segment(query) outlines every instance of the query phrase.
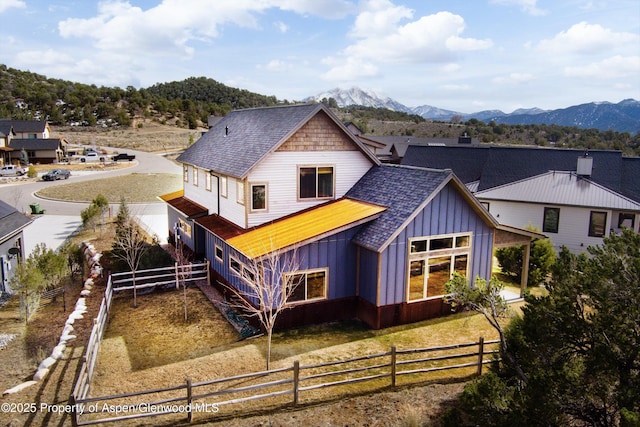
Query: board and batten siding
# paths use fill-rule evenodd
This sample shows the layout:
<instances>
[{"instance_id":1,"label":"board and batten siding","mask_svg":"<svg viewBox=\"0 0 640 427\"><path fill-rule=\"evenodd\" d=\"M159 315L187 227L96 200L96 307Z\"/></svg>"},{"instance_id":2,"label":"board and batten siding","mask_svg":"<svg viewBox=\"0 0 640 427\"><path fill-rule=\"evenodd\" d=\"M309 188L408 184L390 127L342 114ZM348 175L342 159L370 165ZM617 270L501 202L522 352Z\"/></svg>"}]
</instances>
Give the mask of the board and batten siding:
<instances>
[{"instance_id":1,"label":"board and batten siding","mask_svg":"<svg viewBox=\"0 0 640 427\"><path fill-rule=\"evenodd\" d=\"M494 230L472 208L453 185L449 183L414 218L381 253L380 273L377 285L371 282L372 272L378 269L377 257L361 254L361 273L360 296L377 305L382 306L407 302L406 293L408 270L408 242L410 238L444 235L470 232L472 236L469 275L470 279L479 276L489 280L491 272ZM370 299L373 295L372 289L368 288L376 285L376 299Z\"/></svg>"},{"instance_id":2,"label":"board and batten siding","mask_svg":"<svg viewBox=\"0 0 640 427\"><path fill-rule=\"evenodd\" d=\"M500 223L521 228L533 226L550 238L557 252L564 245L573 253L585 253L588 247L603 244L603 238L589 236L589 229L590 215L591 211L607 212L606 235L612 227L613 213L610 209L551 205L503 201L481 200L489 203L489 212L498 219ZM543 225L544 211L545 207L556 208L560 209L558 229L558 233L544 232Z\"/></svg>"},{"instance_id":3,"label":"board and batten siding","mask_svg":"<svg viewBox=\"0 0 640 427\"><path fill-rule=\"evenodd\" d=\"M186 216L177 210L173 206L168 205L168 226L170 232L175 233L175 227L177 222L181 219L191 225L191 235L188 235L184 232L180 231L180 238L183 244L190 248L195 250L195 239L194 241L195 233L195 225L193 220L188 220Z\"/></svg>"},{"instance_id":4,"label":"board and batten siding","mask_svg":"<svg viewBox=\"0 0 640 427\"><path fill-rule=\"evenodd\" d=\"M290 259L295 254L297 260L294 264L298 265L297 271L301 271L321 269L326 269L328 274L327 295L328 300L353 296L356 294L356 247L350 242L360 227L354 227L300 247L282 254L285 259ZM211 267L229 283L241 292L246 291L247 287L243 279L237 276L230 268L230 255L246 265L250 262L245 256L230 246L223 240L213 233L200 227L196 224L200 232L205 232L206 257L210 262ZM223 257L222 261L215 256L215 249L216 245L223 249Z\"/></svg>"},{"instance_id":5,"label":"board and batten siding","mask_svg":"<svg viewBox=\"0 0 640 427\"><path fill-rule=\"evenodd\" d=\"M339 199L371 168L372 164L360 151L352 151L339 151L299 152L281 151L275 152L262 162L250 173L246 190L248 197L248 227L256 226L305 209L328 202L328 199L298 200L298 168L302 166L334 166L335 195L333 199ZM250 212L250 189L252 183L261 184L267 184L267 211Z\"/></svg>"}]
</instances>

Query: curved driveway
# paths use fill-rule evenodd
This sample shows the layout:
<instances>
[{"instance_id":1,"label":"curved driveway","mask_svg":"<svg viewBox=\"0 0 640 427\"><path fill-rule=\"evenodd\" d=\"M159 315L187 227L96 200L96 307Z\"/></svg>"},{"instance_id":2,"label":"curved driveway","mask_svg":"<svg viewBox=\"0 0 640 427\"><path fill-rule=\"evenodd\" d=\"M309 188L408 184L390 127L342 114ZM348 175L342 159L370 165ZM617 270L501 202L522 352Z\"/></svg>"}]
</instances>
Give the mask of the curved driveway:
<instances>
[{"instance_id":1,"label":"curved driveway","mask_svg":"<svg viewBox=\"0 0 640 427\"><path fill-rule=\"evenodd\" d=\"M87 207L89 203L67 202L36 198L35 193L42 188L57 185L63 185L70 182L86 182L91 185L90 181L134 173L157 173L182 174L182 168L174 162L166 159L162 155L127 149L126 152L136 155L135 165L128 167L110 171L86 172L73 172L69 180L53 182L38 181L34 182L10 184L0 184L0 199L24 212L30 212L29 204L36 202L40 203L41 208L46 210L46 214L37 216L35 221L25 230L24 237L25 250L28 255L35 245L42 242L47 244L48 248L55 249L72 233L81 225L80 212ZM129 207L132 214L138 217L141 224L152 234L156 234L162 242L168 232L166 213L166 205L161 202L140 204L131 203ZM111 205L112 212L115 213L119 204Z\"/></svg>"}]
</instances>

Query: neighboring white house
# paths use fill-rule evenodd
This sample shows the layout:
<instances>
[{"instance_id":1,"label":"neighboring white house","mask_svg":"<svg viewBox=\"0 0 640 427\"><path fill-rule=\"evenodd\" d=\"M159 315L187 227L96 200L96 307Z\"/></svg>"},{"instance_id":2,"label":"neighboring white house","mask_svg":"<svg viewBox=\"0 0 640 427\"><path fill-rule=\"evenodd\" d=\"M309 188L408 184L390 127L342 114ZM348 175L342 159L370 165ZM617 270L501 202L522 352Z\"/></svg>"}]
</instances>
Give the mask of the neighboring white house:
<instances>
[{"instance_id":1,"label":"neighboring white house","mask_svg":"<svg viewBox=\"0 0 640 427\"><path fill-rule=\"evenodd\" d=\"M556 249L566 246L570 251L576 253L585 252L587 247L603 244L603 238L613 233L620 233L623 228L629 228L638 233L640 225L640 203L621 195L574 172L560 171L551 171L546 173L475 193L475 195L501 223L519 227L533 226L550 237Z\"/></svg>"}]
</instances>

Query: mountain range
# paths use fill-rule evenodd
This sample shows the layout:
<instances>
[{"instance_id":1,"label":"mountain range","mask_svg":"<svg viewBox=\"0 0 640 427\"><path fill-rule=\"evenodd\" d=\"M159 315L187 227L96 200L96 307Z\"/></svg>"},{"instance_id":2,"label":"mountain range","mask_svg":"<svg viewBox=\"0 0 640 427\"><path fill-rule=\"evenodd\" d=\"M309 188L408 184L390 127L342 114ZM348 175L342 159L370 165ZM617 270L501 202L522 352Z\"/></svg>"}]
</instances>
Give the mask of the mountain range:
<instances>
[{"instance_id":1,"label":"mountain range","mask_svg":"<svg viewBox=\"0 0 640 427\"><path fill-rule=\"evenodd\" d=\"M640 102L633 99L627 99L618 103L602 102L594 102L553 110L543 110L539 108L519 109L509 113L498 110L487 110L468 114L427 105L408 107L399 102L372 90L364 90L357 87L353 87L349 89L341 89L337 88L308 97L305 101L318 101L333 98L339 107L346 107L354 105L378 108L385 108L410 114L415 114L427 119L439 121L448 121L455 117L464 121L475 119L486 122L493 121L497 123L514 124L554 124L564 126L573 126L583 128L596 128L602 131L611 130L636 134L640 132Z\"/></svg>"}]
</instances>

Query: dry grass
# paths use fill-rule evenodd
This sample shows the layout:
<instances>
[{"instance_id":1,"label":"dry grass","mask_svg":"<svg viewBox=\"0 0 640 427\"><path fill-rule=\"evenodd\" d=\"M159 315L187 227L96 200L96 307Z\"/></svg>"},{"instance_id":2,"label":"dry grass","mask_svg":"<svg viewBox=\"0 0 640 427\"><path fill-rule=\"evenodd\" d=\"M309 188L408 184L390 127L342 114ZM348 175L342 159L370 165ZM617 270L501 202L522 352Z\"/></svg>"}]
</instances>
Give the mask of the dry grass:
<instances>
[{"instance_id":1,"label":"dry grass","mask_svg":"<svg viewBox=\"0 0 640 427\"><path fill-rule=\"evenodd\" d=\"M182 189L182 181L181 176L172 174L130 174L126 175L90 181L91 183L82 182L53 186L38 191L37 196L61 200L83 202L91 202L97 194L103 194L111 203L119 203L122 196L130 203L147 203L158 202L157 196Z\"/></svg>"},{"instance_id":2,"label":"dry grass","mask_svg":"<svg viewBox=\"0 0 640 427\"><path fill-rule=\"evenodd\" d=\"M204 129L190 130L169 125L165 125L146 119L137 119L134 127L111 129L72 127L52 127L52 134L58 137L64 137L69 143L73 145L121 148L126 148L150 152L170 152L186 148L189 144L198 139Z\"/></svg>"},{"instance_id":3,"label":"dry grass","mask_svg":"<svg viewBox=\"0 0 640 427\"><path fill-rule=\"evenodd\" d=\"M219 348L239 340L240 336L228 323L198 289L190 287L187 290L187 320L184 319L184 300L182 291L171 290L138 296L137 307L133 307L131 294L118 294L113 302L113 313L105 339L122 339L128 350L129 362L133 371L142 370L196 358L214 353Z\"/></svg>"}]
</instances>

